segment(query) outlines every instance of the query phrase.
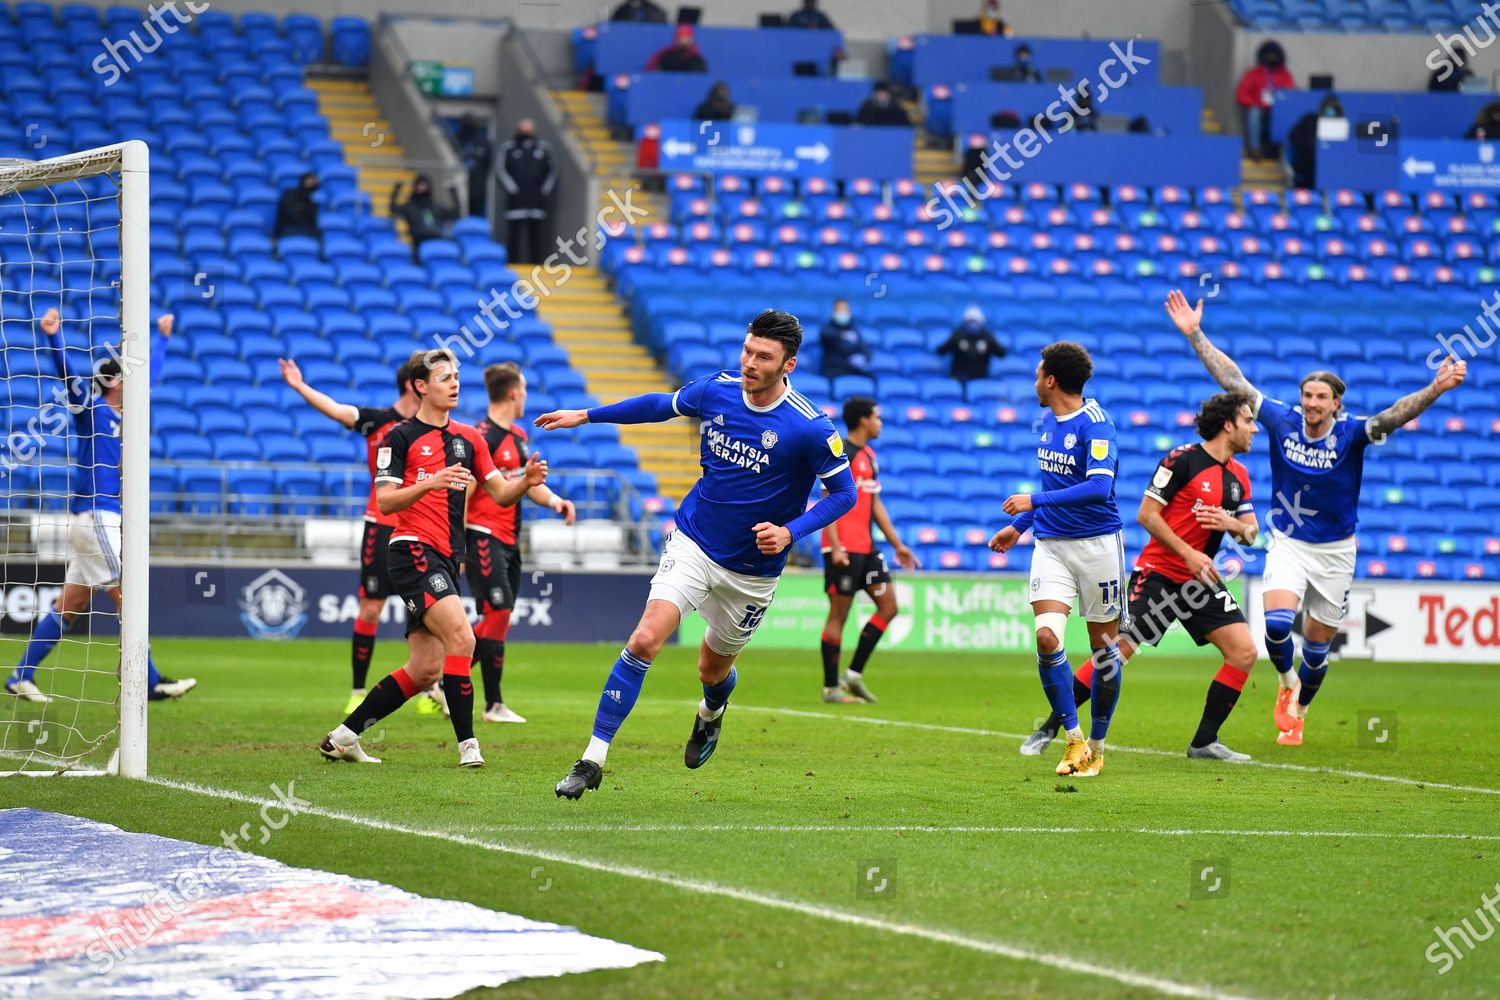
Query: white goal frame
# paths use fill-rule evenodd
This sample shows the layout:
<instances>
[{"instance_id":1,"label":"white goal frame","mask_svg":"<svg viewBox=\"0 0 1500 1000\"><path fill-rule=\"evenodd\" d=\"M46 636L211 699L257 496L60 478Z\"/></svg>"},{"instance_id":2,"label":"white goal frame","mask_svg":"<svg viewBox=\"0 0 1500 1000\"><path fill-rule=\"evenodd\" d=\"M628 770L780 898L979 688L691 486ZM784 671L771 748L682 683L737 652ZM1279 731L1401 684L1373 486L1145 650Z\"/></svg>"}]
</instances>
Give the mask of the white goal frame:
<instances>
[{"instance_id":1,"label":"white goal frame","mask_svg":"<svg viewBox=\"0 0 1500 1000\"><path fill-rule=\"evenodd\" d=\"M72 776L110 774L143 779L147 773L147 662L149 635L149 460L151 371L148 363L122 365L121 478L122 523L121 542L120 685L118 700L118 748L105 769L68 768L60 772ZM149 148L143 140L130 141L39 161L0 160L0 195L13 194L61 182L111 174L120 178L120 357L132 359L150 358L150 251ZM19 770L0 774L51 776L59 771Z\"/></svg>"}]
</instances>

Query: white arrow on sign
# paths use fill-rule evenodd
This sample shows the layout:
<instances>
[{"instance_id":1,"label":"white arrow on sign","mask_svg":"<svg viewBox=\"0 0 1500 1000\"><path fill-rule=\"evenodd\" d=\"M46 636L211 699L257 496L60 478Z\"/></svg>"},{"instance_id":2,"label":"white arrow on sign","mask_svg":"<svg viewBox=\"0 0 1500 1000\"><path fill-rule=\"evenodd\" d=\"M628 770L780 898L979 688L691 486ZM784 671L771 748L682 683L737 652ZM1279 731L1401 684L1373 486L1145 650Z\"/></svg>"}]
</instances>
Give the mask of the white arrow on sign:
<instances>
[{"instance_id":1,"label":"white arrow on sign","mask_svg":"<svg viewBox=\"0 0 1500 1000\"><path fill-rule=\"evenodd\" d=\"M682 141L670 137L662 145L662 152L668 157L687 156L696 152L696 144Z\"/></svg>"},{"instance_id":2,"label":"white arrow on sign","mask_svg":"<svg viewBox=\"0 0 1500 1000\"><path fill-rule=\"evenodd\" d=\"M795 148L795 155L800 159L810 159L820 164L828 158L831 152L830 148L822 141L815 145L809 146L799 146Z\"/></svg>"},{"instance_id":3,"label":"white arrow on sign","mask_svg":"<svg viewBox=\"0 0 1500 1000\"><path fill-rule=\"evenodd\" d=\"M1414 155L1409 155L1403 163L1403 169L1409 178L1414 178L1422 174L1430 174L1435 173L1436 167L1435 162L1417 160Z\"/></svg>"}]
</instances>

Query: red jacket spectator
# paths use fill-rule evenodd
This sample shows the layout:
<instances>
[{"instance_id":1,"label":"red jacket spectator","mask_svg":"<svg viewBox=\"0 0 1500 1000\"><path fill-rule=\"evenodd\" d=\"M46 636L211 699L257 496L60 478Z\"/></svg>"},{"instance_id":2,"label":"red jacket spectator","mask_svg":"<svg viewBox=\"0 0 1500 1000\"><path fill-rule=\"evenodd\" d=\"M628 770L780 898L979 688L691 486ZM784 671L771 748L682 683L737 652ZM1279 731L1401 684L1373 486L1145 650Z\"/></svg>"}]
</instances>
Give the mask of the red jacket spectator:
<instances>
[{"instance_id":1,"label":"red jacket spectator","mask_svg":"<svg viewBox=\"0 0 1500 1000\"><path fill-rule=\"evenodd\" d=\"M1296 85L1293 76L1284 65L1273 66L1257 65L1245 71L1238 84L1236 91L1236 101L1243 107L1254 107L1269 108L1272 104L1271 90L1276 89L1294 89Z\"/></svg>"},{"instance_id":2,"label":"red jacket spectator","mask_svg":"<svg viewBox=\"0 0 1500 1000\"><path fill-rule=\"evenodd\" d=\"M696 46L693 28L688 25L679 25L676 30L673 42L659 50L649 59L645 68L649 71L654 70L668 72L707 72L706 61Z\"/></svg>"}]
</instances>

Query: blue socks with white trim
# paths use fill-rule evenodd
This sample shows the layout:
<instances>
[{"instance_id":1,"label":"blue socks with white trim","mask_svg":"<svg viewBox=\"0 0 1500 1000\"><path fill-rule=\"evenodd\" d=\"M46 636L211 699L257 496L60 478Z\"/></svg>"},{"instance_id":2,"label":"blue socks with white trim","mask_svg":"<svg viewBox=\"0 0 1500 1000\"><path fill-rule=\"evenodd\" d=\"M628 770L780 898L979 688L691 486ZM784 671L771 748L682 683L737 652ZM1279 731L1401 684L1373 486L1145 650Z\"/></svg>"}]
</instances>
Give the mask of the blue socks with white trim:
<instances>
[{"instance_id":1,"label":"blue socks with white trim","mask_svg":"<svg viewBox=\"0 0 1500 1000\"><path fill-rule=\"evenodd\" d=\"M1281 674L1288 674L1294 669L1295 645L1291 634L1296 613L1290 609L1278 609L1265 611L1265 642L1268 656L1276 670ZM1283 687L1290 687L1290 679L1283 678Z\"/></svg>"},{"instance_id":2,"label":"blue socks with white trim","mask_svg":"<svg viewBox=\"0 0 1500 1000\"><path fill-rule=\"evenodd\" d=\"M1301 685L1298 701L1303 708L1309 705L1316 695L1327 673L1327 659L1331 646L1329 642L1316 643L1304 638L1302 646L1302 659L1299 670L1299 678Z\"/></svg>"},{"instance_id":3,"label":"blue socks with white trim","mask_svg":"<svg viewBox=\"0 0 1500 1000\"><path fill-rule=\"evenodd\" d=\"M68 627L64 622L61 614L55 610L51 610L37 620L30 640L18 666L9 678L9 682L33 681L37 665L41 664L58 644Z\"/></svg>"},{"instance_id":4,"label":"blue socks with white trim","mask_svg":"<svg viewBox=\"0 0 1500 1000\"><path fill-rule=\"evenodd\" d=\"M1078 730L1077 708L1072 689L1073 677L1065 651L1060 648L1051 654L1038 653L1038 668L1042 686L1054 713L1059 719L1064 731Z\"/></svg>"},{"instance_id":5,"label":"blue socks with white trim","mask_svg":"<svg viewBox=\"0 0 1500 1000\"><path fill-rule=\"evenodd\" d=\"M638 699L650 662L636 656L627 649L623 649L609 674L597 708L592 737L583 757L602 766L610 744Z\"/></svg>"}]
</instances>

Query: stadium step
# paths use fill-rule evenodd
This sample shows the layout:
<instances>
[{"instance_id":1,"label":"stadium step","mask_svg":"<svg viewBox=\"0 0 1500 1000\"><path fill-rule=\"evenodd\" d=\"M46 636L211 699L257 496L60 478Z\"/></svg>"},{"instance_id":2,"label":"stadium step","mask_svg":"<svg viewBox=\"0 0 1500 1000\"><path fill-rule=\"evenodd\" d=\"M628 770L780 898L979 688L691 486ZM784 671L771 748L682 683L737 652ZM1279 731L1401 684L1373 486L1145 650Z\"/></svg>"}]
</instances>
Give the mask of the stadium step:
<instances>
[{"instance_id":1,"label":"stadium step","mask_svg":"<svg viewBox=\"0 0 1500 1000\"><path fill-rule=\"evenodd\" d=\"M927 187L938 181L950 179L956 176L958 172L952 152L946 149L932 149L924 148L919 140L914 152L913 169L916 180Z\"/></svg>"},{"instance_id":2,"label":"stadium step","mask_svg":"<svg viewBox=\"0 0 1500 1000\"><path fill-rule=\"evenodd\" d=\"M393 127L380 110L366 81L343 78L325 78L309 75L306 82L317 96L319 112L328 119L331 138L343 146L346 160L358 173L360 190L369 197L373 215L384 217L389 216L388 203L393 186L398 182L408 185L416 174L405 166L406 152L400 144ZM404 237L404 223L398 222L397 228Z\"/></svg>"}]
</instances>

